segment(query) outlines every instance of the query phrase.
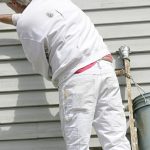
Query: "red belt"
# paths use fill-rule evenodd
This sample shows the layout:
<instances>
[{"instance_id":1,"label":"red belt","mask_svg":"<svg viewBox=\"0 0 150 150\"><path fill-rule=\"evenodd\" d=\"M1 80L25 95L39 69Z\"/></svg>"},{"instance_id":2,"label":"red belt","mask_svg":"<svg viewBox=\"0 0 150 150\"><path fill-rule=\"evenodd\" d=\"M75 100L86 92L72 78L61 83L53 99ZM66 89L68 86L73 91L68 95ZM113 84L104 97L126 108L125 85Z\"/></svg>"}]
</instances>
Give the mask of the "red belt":
<instances>
[{"instance_id":1,"label":"red belt","mask_svg":"<svg viewBox=\"0 0 150 150\"><path fill-rule=\"evenodd\" d=\"M93 62L90 64L82 68L81 68L74 73L77 74L78 74L83 72L87 70L95 65L97 61ZM103 60L108 61L112 63L113 59L112 55L110 54L109 54L105 56L100 60Z\"/></svg>"}]
</instances>

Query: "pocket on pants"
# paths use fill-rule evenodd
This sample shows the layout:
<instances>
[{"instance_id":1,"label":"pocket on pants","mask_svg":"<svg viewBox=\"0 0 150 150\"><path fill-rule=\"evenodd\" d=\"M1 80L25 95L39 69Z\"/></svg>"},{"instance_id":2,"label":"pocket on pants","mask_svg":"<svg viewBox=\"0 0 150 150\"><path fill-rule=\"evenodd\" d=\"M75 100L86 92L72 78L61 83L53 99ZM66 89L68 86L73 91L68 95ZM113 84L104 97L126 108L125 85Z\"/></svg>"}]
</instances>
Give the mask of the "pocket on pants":
<instances>
[{"instance_id":1,"label":"pocket on pants","mask_svg":"<svg viewBox=\"0 0 150 150\"><path fill-rule=\"evenodd\" d=\"M112 72L113 73L109 73L105 75L105 84L106 84L105 86L107 90L107 95L109 102L108 100L108 105L112 106L112 108L118 108L116 107L123 108L122 100L121 96L120 89L119 85L118 80L115 74Z\"/></svg>"},{"instance_id":2,"label":"pocket on pants","mask_svg":"<svg viewBox=\"0 0 150 150\"><path fill-rule=\"evenodd\" d=\"M65 119L69 121L73 117L76 112L82 111L90 111L93 106L95 102L94 87L94 79L88 79L87 76L79 77L81 76L74 78L70 80L70 81L65 84L61 91L62 92L62 96L61 100L63 101L63 105L64 115Z\"/></svg>"}]
</instances>

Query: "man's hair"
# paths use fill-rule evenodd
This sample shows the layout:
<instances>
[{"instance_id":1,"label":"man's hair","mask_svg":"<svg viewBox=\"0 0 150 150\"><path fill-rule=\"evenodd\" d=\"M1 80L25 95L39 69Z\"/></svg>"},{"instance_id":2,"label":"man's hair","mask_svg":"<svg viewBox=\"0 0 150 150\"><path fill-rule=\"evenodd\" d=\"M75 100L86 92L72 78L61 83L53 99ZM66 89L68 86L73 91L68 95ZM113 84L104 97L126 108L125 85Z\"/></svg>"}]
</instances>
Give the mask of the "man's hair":
<instances>
[{"instance_id":1,"label":"man's hair","mask_svg":"<svg viewBox=\"0 0 150 150\"><path fill-rule=\"evenodd\" d=\"M15 0L22 5L27 5L33 0ZM0 2L8 3L12 1L13 0L0 0Z\"/></svg>"}]
</instances>

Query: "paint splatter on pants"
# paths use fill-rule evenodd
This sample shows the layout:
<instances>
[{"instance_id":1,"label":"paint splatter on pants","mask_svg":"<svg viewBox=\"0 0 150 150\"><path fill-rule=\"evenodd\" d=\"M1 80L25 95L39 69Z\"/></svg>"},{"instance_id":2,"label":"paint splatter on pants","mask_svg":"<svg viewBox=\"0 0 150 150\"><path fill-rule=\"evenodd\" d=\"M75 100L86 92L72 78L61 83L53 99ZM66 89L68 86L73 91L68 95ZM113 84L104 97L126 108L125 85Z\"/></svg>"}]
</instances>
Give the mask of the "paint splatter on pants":
<instances>
[{"instance_id":1,"label":"paint splatter on pants","mask_svg":"<svg viewBox=\"0 0 150 150\"><path fill-rule=\"evenodd\" d=\"M100 142L102 146L103 150L131 150L129 142L126 137L126 123L125 116L122 103L118 81L111 63L106 61L99 60L96 65L82 73L74 75L64 82L60 82L59 88L60 104L60 114L62 130L67 150L89 150L89 144L92 126L93 126L98 136Z\"/></svg>"}]
</instances>

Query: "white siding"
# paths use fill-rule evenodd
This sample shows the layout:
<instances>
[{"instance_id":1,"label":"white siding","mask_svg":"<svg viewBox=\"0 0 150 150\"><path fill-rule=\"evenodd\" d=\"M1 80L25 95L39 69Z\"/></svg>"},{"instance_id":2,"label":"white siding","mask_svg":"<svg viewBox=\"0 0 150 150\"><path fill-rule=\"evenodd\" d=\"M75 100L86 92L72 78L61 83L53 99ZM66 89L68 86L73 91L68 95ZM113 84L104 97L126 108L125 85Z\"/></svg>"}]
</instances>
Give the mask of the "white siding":
<instances>
[{"instance_id":1,"label":"white siding","mask_svg":"<svg viewBox=\"0 0 150 150\"><path fill-rule=\"evenodd\" d=\"M52 84L33 72L31 65L26 59L16 33L15 28L16 27L0 24L0 150L42 150L40 149L49 150L65 150L64 143L60 129L59 112L58 93L56 88ZM150 91L150 49L150 32L149 28L150 24L150 1L148 0L107 0L73 0L79 7L83 9L88 16L89 16L104 39L115 59L114 64L116 68L120 68L120 60L116 52L120 46L125 44L130 46L132 52L131 55L131 62L132 76L146 91ZM123 100L125 107L127 104L127 94L125 84L125 80L122 76L119 80ZM94 130L93 129L90 145L98 150L100 146ZM12 11L2 4L0 4L0 13L11 13ZM133 84L132 93L133 98L140 94ZM128 114L126 111L126 115L128 119Z\"/></svg>"}]
</instances>

